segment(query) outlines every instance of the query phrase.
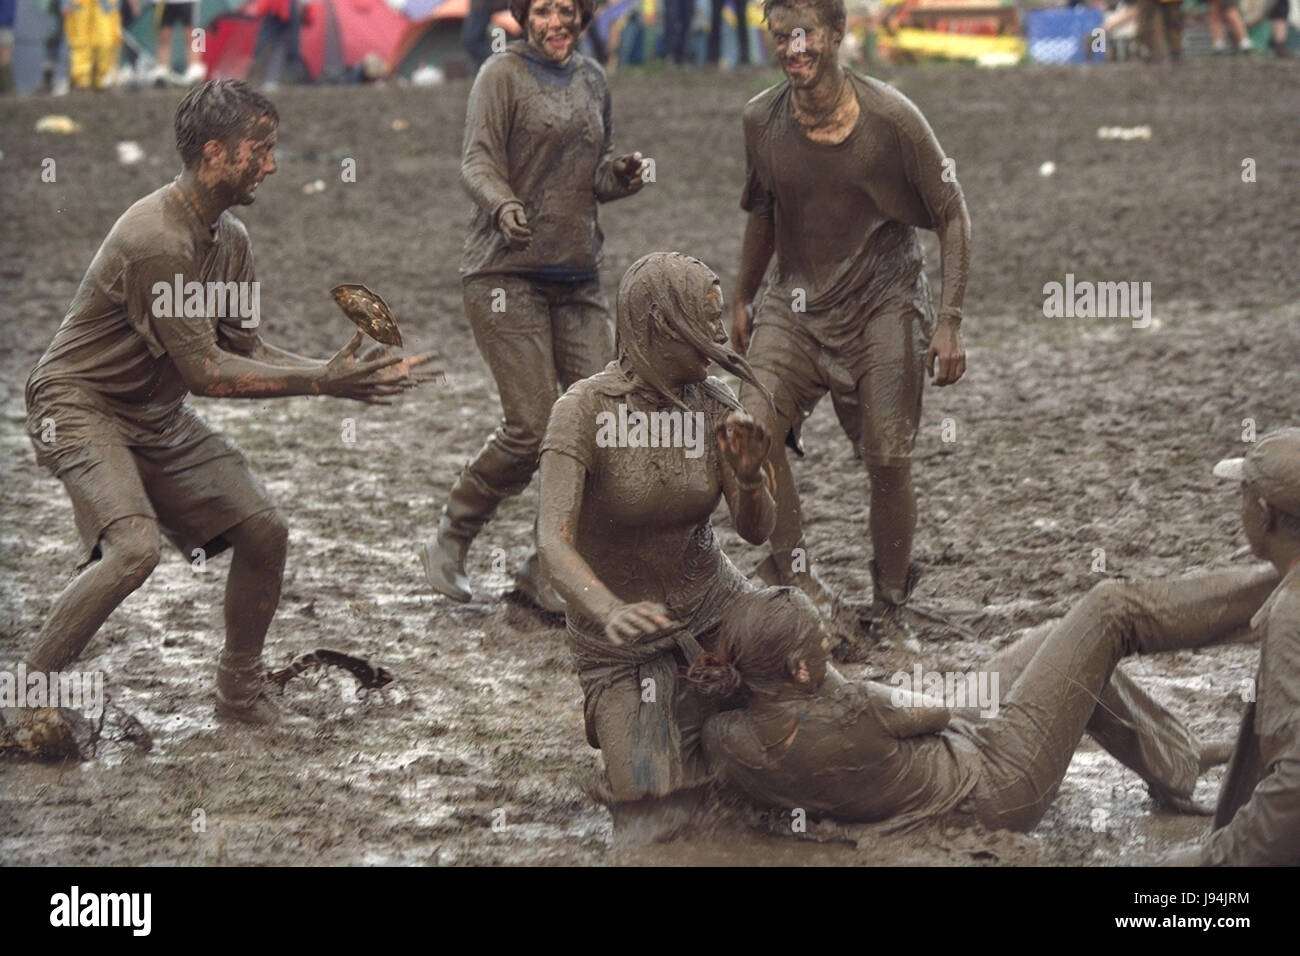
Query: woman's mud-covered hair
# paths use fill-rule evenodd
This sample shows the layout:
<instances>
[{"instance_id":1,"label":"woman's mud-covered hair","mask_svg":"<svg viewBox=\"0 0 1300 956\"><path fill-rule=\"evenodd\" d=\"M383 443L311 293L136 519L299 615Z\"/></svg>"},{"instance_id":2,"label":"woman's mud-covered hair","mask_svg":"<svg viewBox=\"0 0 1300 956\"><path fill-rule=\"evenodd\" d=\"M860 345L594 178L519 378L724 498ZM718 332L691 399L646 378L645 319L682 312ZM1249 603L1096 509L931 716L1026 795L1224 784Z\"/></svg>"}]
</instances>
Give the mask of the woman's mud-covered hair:
<instances>
[{"instance_id":1,"label":"woman's mud-covered hair","mask_svg":"<svg viewBox=\"0 0 1300 956\"><path fill-rule=\"evenodd\" d=\"M689 411L664 380L657 362L658 348L664 337L673 337L686 342L724 369L755 388L771 409L771 395L758 379L747 361L728 344L713 337L714 320L724 306L721 285L716 275L700 260L674 252L659 252L642 256L628 269L620 283L616 304L618 358L625 369L635 373L666 402Z\"/></svg>"},{"instance_id":2,"label":"woman's mud-covered hair","mask_svg":"<svg viewBox=\"0 0 1300 956\"><path fill-rule=\"evenodd\" d=\"M511 14L527 35L526 23L529 9L533 0L509 0L509 9ZM582 31L587 28L594 17L596 3L595 0L574 0L578 9Z\"/></svg>"},{"instance_id":3,"label":"woman's mud-covered hair","mask_svg":"<svg viewBox=\"0 0 1300 956\"><path fill-rule=\"evenodd\" d=\"M700 656L689 669L686 676L701 692L710 696L727 697L742 687L769 686L789 683L791 666L805 653L810 641L820 641L823 625L811 601L801 590L791 587L771 587L741 595L734 600L725 613L715 651Z\"/></svg>"}]
</instances>

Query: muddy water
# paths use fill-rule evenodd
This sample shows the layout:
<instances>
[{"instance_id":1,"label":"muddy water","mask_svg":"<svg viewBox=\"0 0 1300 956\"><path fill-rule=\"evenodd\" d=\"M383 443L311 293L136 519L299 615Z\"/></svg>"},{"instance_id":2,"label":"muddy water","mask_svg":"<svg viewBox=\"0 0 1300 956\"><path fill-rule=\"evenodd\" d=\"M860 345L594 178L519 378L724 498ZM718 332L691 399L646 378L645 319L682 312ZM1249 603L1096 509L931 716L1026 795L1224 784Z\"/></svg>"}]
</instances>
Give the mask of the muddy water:
<instances>
[{"instance_id":1,"label":"muddy water","mask_svg":"<svg viewBox=\"0 0 1300 956\"><path fill-rule=\"evenodd\" d=\"M289 349L325 355L353 332L327 294L334 283L361 280L388 300L413 348L437 347L447 355L448 380L389 410L318 400L195 404L242 447L280 505L292 531L283 600L267 641L275 665L321 645L365 656L399 675L385 699L356 700L348 677L295 680L284 701L307 727L271 732L226 729L209 720L226 558L199 576L173 551L91 642L83 666L105 670L107 691L155 734L149 755L121 747L78 767L0 761L0 859L36 863L694 863L726 862L1127 864L1148 862L1202 833L1204 819L1155 814L1137 778L1089 746L1075 760L1053 808L1030 836L930 828L904 838L813 820L797 835L788 815L730 809L687 841L628 854L613 850L609 817L583 790L598 775L599 755L584 743L580 693L557 627L498 599L529 543L536 491L508 503L469 555L477 602L453 607L427 594L413 543L431 528L454 475L496 421L495 397L464 320L455 269L469 205L456 183L464 91L287 90L278 98L286 146L356 154L359 181L305 198L301 182L338 178L326 159L287 159L241 215L249 225L262 286L264 334ZM1234 497L1209 477L1209 464L1239 448L1243 418L1264 429L1296 419L1300 279L1276 251L1295 245L1286 209L1300 205L1300 179L1283 174L1300 141L1279 113L1296 79L1268 63L1240 65L1227 85L1219 64L1188 64L1176 77L1128 71L923 71L898 77L956 161L976 232L966 323L970 370L960 387L927 392L915 472L921 515L916 557L927 566L916 600L954 610L981 640L926 639L925 666L970 670L1022 628L1059 615L1096 580L1094 549L1105 550L1106 575L1164 575L1199 564L1223 565L1242 543ZM0 195L0 273L10 294L0 306L7 347L0 359L0 664L29 641L72 567L76 544L70 510L57 483L37 470L22 429L22 386L104 233L128 204L170 178L170 93L117 98L112 127L97 121L102 100L71 95L58 106L88 127L73 139L27 134L49 101L5 103L2 171L16 174L57 158L59 184L15 174ZM607 284L651 248L677 248L704 259L731 289L740 243L740 107L762 80L682 75L679 96L662 79L615 78L616 138L659 159L655 195L603 208ZM812 555L826 581L867 602L864 479L828 407L819 409L803 431L809 457L796 466ZM1241 709L1238 682L1255 674L1255 649L1228 647L1125 664L1204 739L1232 738ZM1152 280L1160 328L1042 318L1042 286L1070 271L1097 279ZM1151 142L1097 141L1097 126L1151 122ZM748 572L763 555L720 527L724 549ZM129 137L150 155L139 167L118 166L112 144ZM884 654L853 673L888 676L911 659ZM1241 156L1258 160L1259 183L1240 184ZM355 419L356 443L342 442L343 418ZM941 441L942 419L954 420L957 441ZM1051 181L1036 172L1046 158L1059 164ZM1215 770L1197 796L1213 796Z\"/></svg>"}]
</instances>

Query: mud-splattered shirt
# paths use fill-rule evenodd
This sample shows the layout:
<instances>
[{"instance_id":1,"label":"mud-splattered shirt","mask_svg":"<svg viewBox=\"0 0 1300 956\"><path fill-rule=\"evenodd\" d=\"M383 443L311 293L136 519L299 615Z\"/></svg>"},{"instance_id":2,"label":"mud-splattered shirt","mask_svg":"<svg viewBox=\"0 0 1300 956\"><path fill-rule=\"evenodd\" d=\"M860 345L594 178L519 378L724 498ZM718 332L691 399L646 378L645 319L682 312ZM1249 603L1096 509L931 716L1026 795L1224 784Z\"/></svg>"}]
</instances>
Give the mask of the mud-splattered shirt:
<instances>
[{"instance_id":1,"label":"mud-splattered shirt","mask_svg":"<svg viewBox=\"0 0 1300 956\"><path fill-rule=\"evenodd\" d=\"M892 706L888 698L893 688L847 681L820 696L780 702L772 713L760 717L748 710L729 711L709 718L702 732L707 753L727 781L764 804L787 809L798 807L840 819L867 822L890 820L891 829L903 829L955 808L979 780L979 757L974 745L959 732L937 729L948 721L943 709Z\"/></svg>"},{"instance_id":2,"label":"mud-splattered shirt","mask_svg":"<svg viewBox=\"0 0 1300 956\"><path fill-rule=\"evenodd\" d=\"M552 281L587 281L597 277L602 257L603 236L597 219L597 203L621 198L634 192L613 173L612 108L604 72L595 61L576 52L563 66L552 63L523 40L510 43L504 52L487 59L474 82L468 104L462 163L462 181L475 202L460 268L462 277L505 273ZM533 238L527 250L511 250L497 227L498 214L508 202L521 202Z\"/></svg>"},{"instance_id":3,"label":"mud-splattered shirt","mask_svg":"<svg viewBox=\"0 0 1300 956\"><path fill-rule=\"evenodd\" d=\"M257 343L256 329L243 327L245 319L227 297L233 287L222 285L220 306L210 314L207 290L217 283L253 283L254 276L251 246L244 224L227 210L211 229L189 213L170 184L137 201L117 220L95 255L50 346L27 379L27 403L30 408L38 390L76 385L77 401L61 402L60 441L91 437L99 444L146 444L171 422L189 392L171 357L215 344L230 351L248 353ZM178 280L183 294L189 282L203 283L203 305L175 301ZM83 423L75 409L90 404ZM95 430L94 436L78 436L82 426ZM105 417L114 423L114 430L104 431Z\"/></svg>"},{"instance_id":4,"label":"mud-splattered shirt","mask_svg":"<svg viewBox=\"0 0 1300 956\"><path fill-rule=\"evenodd\" d=\"M747 174L741 207L774 221L776 265L769 293L793 297L800 289L806 326L821 343L840 347L858 335L860 311L835 307L865 298L880 302L910 289L922 274L924 258L916 228L939 230L965 210L962 192L928 123L911 101L885 84L845 70L859 100L859 119L846 139L834 145L812 142L794 120L791 87L785 81L751 99L743 114ZM964 287L966 278L948 274L959 265L945 260L944 289Z\"/></svg>"},{"instance_id":5,"label":"mud-splattered shirt","mask_svg":"<svg viewBox=\"0 0 1300 956\"><path fill-rule=\"evenodd\" d=\"M1243 718L1236 749L1223 785L1215 826L1202 854L1202 865L1252 866L1265 865L1300 865L1300 566L1292 569L1253 618L1251 623L1261 642L1255 702L1249 705Z\"/></svg>"}]
</instances>

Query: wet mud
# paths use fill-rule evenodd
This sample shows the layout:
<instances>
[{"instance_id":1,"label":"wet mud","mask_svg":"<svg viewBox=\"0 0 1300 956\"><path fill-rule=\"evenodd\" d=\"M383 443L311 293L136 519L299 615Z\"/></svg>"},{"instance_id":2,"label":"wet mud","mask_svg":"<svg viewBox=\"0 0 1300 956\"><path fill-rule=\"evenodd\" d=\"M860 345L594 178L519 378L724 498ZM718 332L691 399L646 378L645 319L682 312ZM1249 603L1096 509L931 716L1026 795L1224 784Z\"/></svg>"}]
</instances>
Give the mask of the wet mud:
<instances>
[{"instance_id":1,"label":"wet mud","mask_svg":"<svg viewBox=\"0 0 1300 956\"><path fill-rule=\"evenodd\" d=\"M301 725L258 731L217 724L211 707L227 556L198 573L174 551L108 621L80 662L105 672L107 693L150 732L153 749L104 744L92 762L49 764L0 759L0 858L12 863L439 864L546 863L1143 864L1199 837L1209 821L1157 812L1139 779L1085 740L1048 815L1030 835L929 827L905 836L813 819L795 833L790 814L720 800L690 838L634 851L614 846L609 814L590 797L601 763L583 736L582 695L558 623L502 597L531 540L537 488L506 502L469 554L475 601L459 606L429 594L414 547L432 532L450 483L499 415L492 381L474 347L456 271L471 204L458 183L465 86L433 90L307 89L279 93L281 166L239 214L249 226L261 287L263 335L280 347L325 357L354 332L328 295L334 284L360 281L385 297L412 351L438 348L448 377L385 409L326 399L193 402L212 425L239 443L291 528L283 598L266 643L272 667L321 646L360 656L396 676L386 688L360 696L350 675L334 668L289 681L283 701ZM1300 73L1285 64L1233 62L1160 70L908 70L893 78L927 115L961 180L973 223L971 274L965 306L969 372L957 388L927 391L914 471L921 512L915 557L927 567L914 600L954 616L976 640L929 632L920 661L929 669L974 670L1022 629L1060 615L1102 576L1154 576L1239 562L1238 498L1209 474L1213 461L1240 450L1244 419L1262 432L1300 417L1300 275L1294 270L1300 135L1288 114L1300 93ZM77 559L76 531L63 489L36 466L23 427L22 381L48 343L97 245L125 207L175 175L170 129L177 95L9 101L0 106L0 269L5 350L0 355L0 663L27 647ZM677 75L614 78L615 144L656 158L657 184L635 201L603 207L606 295L633 260L658 248L698 255L732 288L743 232L741 106L773 77ZM809 456L795 464L811 557L824 579L862 605L870 602L865 478L825 401L802 431ZM1245 645L1130 660L1123 667L1206 740L1232 739L1257 651ZM1043 286L1069 274L1095 281L1151 281L1155 322L1143 330L1124 319L1044 319ZM722 547L744 572L765 556L720 522ZM40 116L57 109L86 124L76 136L30 133ZM894 650L846 671L886 679L914 658ZM1098 127L1151 125L1151 140L1098 139ZM147 153L140 165L119 165L113 144L132 139ZM937 241L924 233L931 284L938 280ZM1212 803L1221 769L1199 783L1197 800ZM356 159L356 183L340 180L340 157ZM41 182L42 159L56 159L57 182ZM1255 182L1242 182L1243 160L1254 160Z\"/></svg>"}]
</instances>

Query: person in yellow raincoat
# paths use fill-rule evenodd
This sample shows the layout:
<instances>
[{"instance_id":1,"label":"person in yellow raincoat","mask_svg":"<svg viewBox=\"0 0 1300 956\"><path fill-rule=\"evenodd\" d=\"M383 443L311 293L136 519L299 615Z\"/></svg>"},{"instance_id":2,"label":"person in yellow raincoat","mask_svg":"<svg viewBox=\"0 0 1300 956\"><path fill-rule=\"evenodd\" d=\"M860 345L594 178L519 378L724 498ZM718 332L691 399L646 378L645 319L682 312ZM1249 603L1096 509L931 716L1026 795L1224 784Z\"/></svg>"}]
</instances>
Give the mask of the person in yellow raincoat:
<instances>
[{"instance_id":1,"label":"person in yellow raincoat","mask_svg":"<svg viewBox=\"0 0 1300 956\"><path fill-rule=\"evenodd\" d=\"M121 0L62 0L61 8L69 51L69 81L73 88L105 89L109 87L116 73L122 42L120 7Z\"/></svg>"}]
</instances>

